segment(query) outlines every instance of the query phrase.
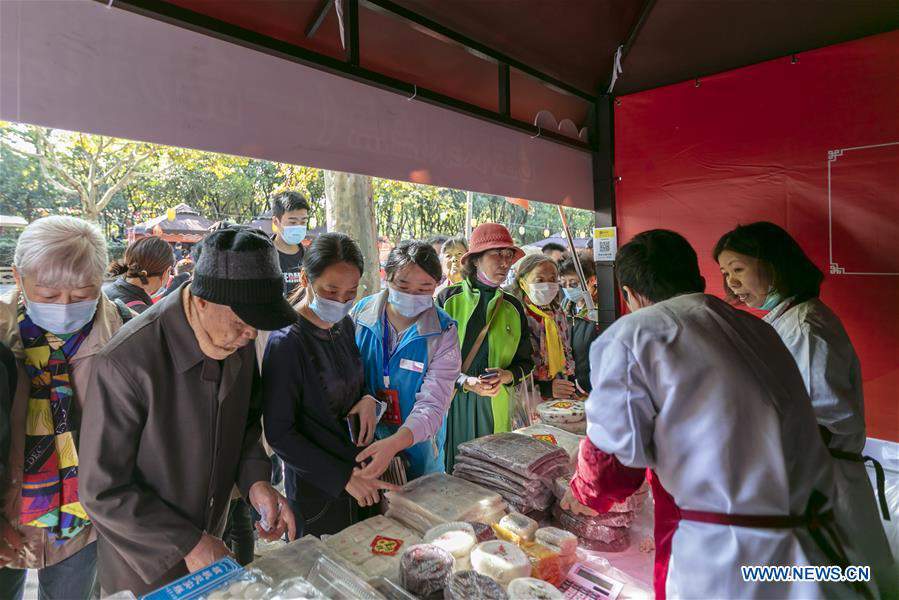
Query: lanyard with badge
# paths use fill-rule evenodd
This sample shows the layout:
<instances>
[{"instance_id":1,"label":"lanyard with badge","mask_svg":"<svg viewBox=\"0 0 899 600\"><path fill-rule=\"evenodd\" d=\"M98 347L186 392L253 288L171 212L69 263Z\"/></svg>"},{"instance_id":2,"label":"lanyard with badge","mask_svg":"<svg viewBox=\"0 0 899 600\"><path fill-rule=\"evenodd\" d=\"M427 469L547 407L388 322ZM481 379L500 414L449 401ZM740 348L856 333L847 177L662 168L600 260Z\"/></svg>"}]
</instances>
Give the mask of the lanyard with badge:
<instances>
[{"instance_id":1,"label":"lanyard with badge","mask_svg":"<svg viewBox=\"0 0 899 600\"><path fill-rule=\"evenodd\" d=\"M399 395L398 390L390 388L390 361L393 354L390 350L390 325L387 319L387 315L385 310L382 342L383 348L383 381L384 389L378 391L377 394L378 399L386 404L386 412L383 418L385 424L398 426L403 424L399 401Z\"/></svg>"}]
</instances>

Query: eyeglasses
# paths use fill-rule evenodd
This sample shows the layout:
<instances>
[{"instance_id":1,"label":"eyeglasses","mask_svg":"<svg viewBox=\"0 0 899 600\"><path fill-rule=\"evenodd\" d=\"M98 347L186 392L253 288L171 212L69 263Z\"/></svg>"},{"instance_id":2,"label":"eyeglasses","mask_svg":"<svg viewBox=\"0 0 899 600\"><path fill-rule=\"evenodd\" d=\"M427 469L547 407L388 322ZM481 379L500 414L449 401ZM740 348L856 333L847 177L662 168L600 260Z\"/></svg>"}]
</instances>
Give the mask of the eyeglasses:
<instances>
[{"instance_id":1,"label":"eyeglasses","mask_svg":"<svg viewBox=\"0 0 899 600\"><path fill-rule=\"evenodd\" d=\"M579 288L581 287L579 282L565 282L564 280L560 282L560 284L562 288L567 288L571 289L575 288Z\"/></svg>"},{"instance_id":2,"label":"eyeglasses","mask_svg":"<svg viewBox=\"0 0 899 600\"><path fill-rule=\"evenodd\" d=\"M500 258L505 260L510 261L515 258L515 251L511 249L496 249L492 250L488 250L483 254L492 258Z\"/></svg>"}]
</instances>

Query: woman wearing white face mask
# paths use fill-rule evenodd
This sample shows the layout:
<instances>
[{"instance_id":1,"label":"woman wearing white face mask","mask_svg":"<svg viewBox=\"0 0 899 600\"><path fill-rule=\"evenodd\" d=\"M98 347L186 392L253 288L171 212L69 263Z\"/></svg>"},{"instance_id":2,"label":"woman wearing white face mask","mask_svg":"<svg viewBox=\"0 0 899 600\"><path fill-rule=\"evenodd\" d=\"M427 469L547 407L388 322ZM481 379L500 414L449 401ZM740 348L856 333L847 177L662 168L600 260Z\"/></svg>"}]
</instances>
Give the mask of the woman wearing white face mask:
<instances>
[{"instance_id":1,"label":"woman wearing white face mask","mask_svg":"<svg viewBox=\"0 0 899 600\"><path fill-rule=\"evenodd\" d=\"M803 377L825 445L835 459L835 480L837 491L835 510L838 523L853 535L854 564L870 565L883 597L893 597L899 594L899 581L878 511L886 518L889 514L882 485L876 502L864 465L868 458L861 455L866 442L861 366L850 339L838 316L818 298L824 276L791 236L779 226L769 222L758 222L736 228L723 236L715 247L713 255L721 270L727 295L731 301L768 312L762 318L772 325L792 354ZM881 482L883 471L878 462L873 460Z\"/></svg>"},{"instance_id":2,"label":"woman wearing white face mask","mask_svg":"<svg viewBox=\"0 0 899 600\"><path fill-rule=\"evenodd\" d=\"M0 483L5 501L0 512L0 590L11 598L22 596L27 569L37 569L42 598L88 598L96 576L96 535L80 503L78 493L78 463L79 425L86 398L82 397L93 358L121 326L129 310L117 307L102 294L100 288L108 260L105 240L96 225L71 217L54 216L37 220L27 227L18 240L14 261L17 289L0 299L0 339L15 355L18 381L11 408L11 442L4 482Z\"/></svg>"},{"instance_id":3,"label":"woman wearing white face mask","mask_svg":"<svg viewBox=\"0 0 899 600\"><path fill-rule=\"evenodd\" d=\"M165 291L175 260L174 252L168 243L157 237L147 237L136 241L127 248L122 259L111 264L108 272L117 279L103 286L103 291L110 300L120 301L136 313L142 313L153 305L153 298L162 295Z\"/></svg>"},{"instance_id":4,"label":"woman wearing white face mask","mask_svg":"<svg viewBox=\"0 0 899 600\"><path fill-rule=\"evenodd\" d=\"M285 492L297 518L299 534L333 534L356 522L360 508L378 503L380 490L394 488L371 477L362 477L355 457L374 437L377 401L366 393L362 361L356 344L353 322L347 317L354 303L364 264L361 252L353 240L339 232L319 235L306 251L298 289L290 299L298 312L297 322L287 328L271 333L263 358L262 375L264 426L266 440L285 464ZM352 440L347 419L359 419L358 439Z\"/></svg>"},{"instance_id":5,"label":"woman wearing white face mask","mask_svg":"<svg viewBox=\"0 0 899 600\"><path fill-rule=\"evenodd\" d=\"M433 293L442 276L439 258L432 246L424 242L413 241L402 243L391 251L385 266L388 289L360 301L353 310L357 343L363 358L367 391L386 403L387 409L377 429L377 440L357 457L358 462L371 461L362 471L362 476L377 477L383 473L395 455L402 452L407 464L407 476L410 480L427 474L445 471L446 415L453 397L455 382L459 376L462 360L456 324L448 314L434 305Z\"/></svg>"},{"instance_id":6,"label":"woman wearing white face mask","mask_svg":"<svg viewBox=\"0 0 899 600\"><path fill-rule=\"evenodd\" d=\"M533 352L534 367L533 376L544 399L570 399L578 394L573 380L575 372L567 319L560 305L559 267L550 257L542 254L533 254L522 258L513 268L516 276L508 291L521 299L527 314Z\"/></svg>"}]
</instances>

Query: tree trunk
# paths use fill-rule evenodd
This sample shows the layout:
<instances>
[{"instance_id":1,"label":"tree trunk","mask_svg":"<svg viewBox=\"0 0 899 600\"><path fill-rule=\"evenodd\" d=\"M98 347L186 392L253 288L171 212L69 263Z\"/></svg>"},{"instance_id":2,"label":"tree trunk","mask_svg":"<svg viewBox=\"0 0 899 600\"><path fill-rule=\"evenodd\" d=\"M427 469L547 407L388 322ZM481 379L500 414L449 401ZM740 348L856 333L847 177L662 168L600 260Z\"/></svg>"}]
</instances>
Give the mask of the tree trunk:
<instances>
[{"instance_id":1,"label":"tree trunk","mask_svg":"<svg viewBox=\"0 0 899 600\"><path fill-rule=\"evenodd\" d=\"M380 268L377 244L377 232L374 209L371 177L335 171L324 171L326 206L326 219L328 231L345 233L355 240L362 251L365 263L365 270L359 288L359 298L378 292L380 288Z\"/></svg>"}]
</instances>

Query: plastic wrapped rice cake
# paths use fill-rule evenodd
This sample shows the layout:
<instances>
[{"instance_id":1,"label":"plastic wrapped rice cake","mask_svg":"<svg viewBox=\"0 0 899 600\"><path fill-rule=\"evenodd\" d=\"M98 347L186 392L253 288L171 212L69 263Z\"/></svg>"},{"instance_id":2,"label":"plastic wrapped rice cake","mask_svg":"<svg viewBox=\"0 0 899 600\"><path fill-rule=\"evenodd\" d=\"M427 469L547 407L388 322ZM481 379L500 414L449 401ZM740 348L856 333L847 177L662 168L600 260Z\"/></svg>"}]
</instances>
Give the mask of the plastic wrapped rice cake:
<instances>
[{"instance_id":1,"label":"plastic wrapped rice cake","mask_svg":"<svg viewBox=\"0 0 899 600\"><path fill-rule=\"evenodd\" d=\"M525 553L516 545L506 541L496 540L479 544L473 551L471 557L472 569L493 579L505 587L515 578L530 576L532 568L531 561Z\"/></svg>"},{"instance_id":2,"label":"plastic wrapped rice cake","mask_svg":"<svg viewBox=\"0 0 899 600\"><path fill-rule=\"evenodd\" d=\"M508 600L508 595L500 584L491 578L474 571L464 571L452 575L444 591L444 600Z\"/></svg>"},{"instance_id":3,"label":"plastic wrapped rice cake","mask_svg":"<svg viewBox=\"0 0 899 600\"><path fill-rule=\"evenodd\" d=\"M478 543L489 541L496 539L495 533L490 525L480 522L468 522L473 527Z\"/></svg>"},{"instance_id":4,"label":"plastic wrapped rice cake","mask_svg":"<svg viewBox=\"0 0 899 600\"><path fill-rule=\"evenodd\" d=\"M514 580L509 584L508 591L509 596L515 600L563 600L564 596L560 590L550 583L534 578L519 578Z\"/></svg>"},{"instance_id":5,"label":"plastic wrapped rice cake","mask_svg":"<svg viewBox=\"0 0 899 600\"><path fill-rule=\"evenodd\" d=\"M459 454L503 467L515 473L533 478L539 478L546 475L560 464L566 465L570 459L564 449L531 437L509 432L505 432L475 439L459 445Z\"/></svg>"},{"instance_id":6,"label":"plastic wrapped rice cake","mask_svg":"<svg viewBox=\"0 0 899 600\"><path fill-rule=\"evenodd\" d=\"M557 427L548 424L538 423L515 431L515 433L526 435L562 448L568 453L571 466L573 470L576 466L580 443L584 436L578 435Z\"/></svg>"},{"instance_id":7,"label":"plastic wrapped rice cake","mask_svg":"<svg viewBox=\"0 0 899 600\"><path fill-rule=\"evenodd\" d=\"M539 404L536 408L538 414L544 423L555 426L568 425L585 422L586 418L584 402L575 400L551 400Z\"/></svg>"},{"instance_id":8,"label":"plastic wrapped rice cake","mask_svg":"<svg viewBox=\"0 0 899 600\"><path fill-rule=\"evenodd\" d=\"M398 580L400 557L405 549L421 542L418 533L387 517L380 515L355 524L330 537L324 542L325 546L352 565L367 578L385 577L394 581Z\"/></svg>"},{"instance_id":9,"label":"plastic wrapped rice cake","mask_svg":"<svg viewBox=\"0 0 899 600\"><path fill-rule=\"evenodd\" d=\"M445 550L431 544L418 544L408 548L402 556L400 564L400 578L401 584L406 590L415 595L425 597L444 589L453 571L455 562L453 556Z\"/></svg>"},{"instance_id":10,"label":"plastic wrapped rice cake","mask_svg":"<svg viewBox=\"0 0 899 600\"><path fill-rule=\"evenodd\" d=\"M436 473L412 481L399 492L388 492L386 495L389 505L387 516L395 519L422 533L440 524L459 521L473 521L493 523L499 520L505 513L507 505L499 494L463 479L442 473Z\"/></svg>"},{"instance_id":11,"label":"plastic wrapped rice cake","mask_svg":"<svg viewBox=\"0 0 899 600\"><path fill-rule=\"evenodd\" d=\"M599 515L595 518L582 515L577 515L562 509L557 505L554 509L554 515L562 528L576 535L579 540L579 545L592 550L602 550L611 552L624 550L629 547L630 539L629 528L625 526L607 526L599 519L606 515Z\"/></svg>"},{"instance_id":12,"label":"plastic wrapped rice cake","mask_svg":"<svg viewBox=\"0 0 899 600\"><path fill-rule=\"evenodd\" d=\"M571 555L576 553L578 542L577 536L566 530L554 527L545 527L537 530L535 534L535 540L540 543L550 548L559 550L560 554L565 555Z\"/></svg>"},{"instance_id":13,"label":"plastic wrapped rice cake","mask_svg":"<svg viewBox=\"0 0 899 600\"><path fill-rule=\"evenodd\" d=\"M424 543L432 544L449 552L455 560L455 571L470 570L470 553L478 542L473 526L466 522L456 522L437 526L429 530L424 537Z\"/></svg>"},{"instance_id":14,"label":"plastic wrapped rice cake","mask_svg":"<svg viewBox=\"0 0 899 600\"><path fill-rule=\"evenodd\" d=\"M518 512L512 512L502 518L494 528L498 536L514 543L529 542L534 541L534 535L538 528L538 522Z\"/></svg>"}]
</instances>

